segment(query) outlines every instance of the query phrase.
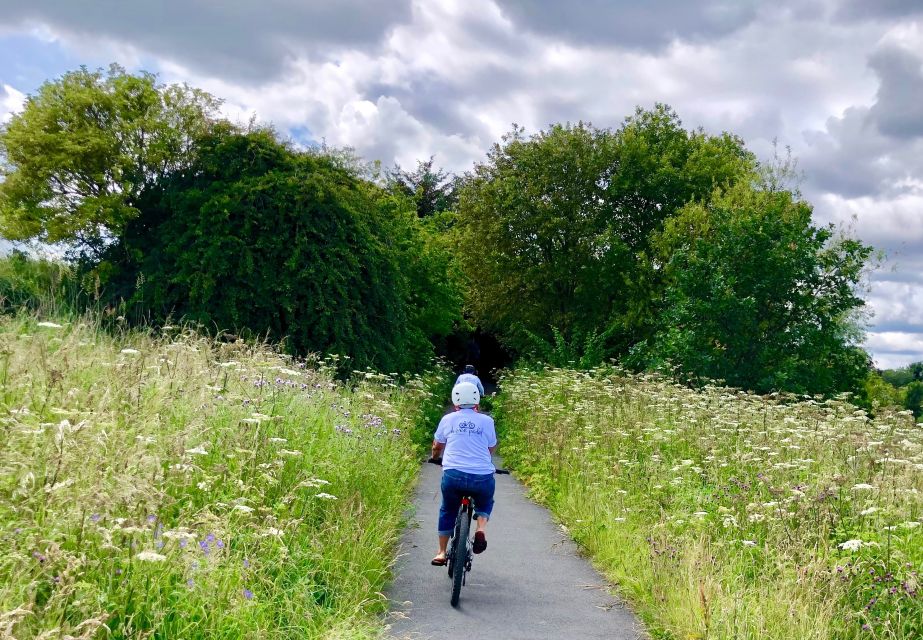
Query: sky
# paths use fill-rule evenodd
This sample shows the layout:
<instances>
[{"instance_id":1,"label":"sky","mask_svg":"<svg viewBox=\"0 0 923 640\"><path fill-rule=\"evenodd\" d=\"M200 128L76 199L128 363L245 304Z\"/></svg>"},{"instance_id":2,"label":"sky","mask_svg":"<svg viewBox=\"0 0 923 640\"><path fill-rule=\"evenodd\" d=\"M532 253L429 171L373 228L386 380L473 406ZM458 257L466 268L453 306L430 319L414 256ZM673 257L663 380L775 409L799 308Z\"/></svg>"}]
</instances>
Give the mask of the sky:
<instances>
[{"instance_id":1,"label":"sky","mask_svg":"<svg viewBox=\"0 0 923 640\"><path fill-rule=\"evenodd\" d=\"M8 119L41 84L83 64L94 69L116 61L129 69L155 71L164 82L186 82L222 97L224 114L237 122L256 117L298 142L352 146L364 159L411 167L434 154L438 165L459 173L471 169L515 122L533 133L555 122L589 121L598 126L616 127L639 106L669 103L688 127L740 135L759 158L771 159L774 147L790 148L802 176L801 191L813 207L817 224L833 224L883 251L881 264L866 281L869 316L865 345L880 368L892 368L923 359L923 0L572 0L221 0L160 0L154 3L113 0L4 0L0 6L0 121Z\"/></svg>"}]
</instances>

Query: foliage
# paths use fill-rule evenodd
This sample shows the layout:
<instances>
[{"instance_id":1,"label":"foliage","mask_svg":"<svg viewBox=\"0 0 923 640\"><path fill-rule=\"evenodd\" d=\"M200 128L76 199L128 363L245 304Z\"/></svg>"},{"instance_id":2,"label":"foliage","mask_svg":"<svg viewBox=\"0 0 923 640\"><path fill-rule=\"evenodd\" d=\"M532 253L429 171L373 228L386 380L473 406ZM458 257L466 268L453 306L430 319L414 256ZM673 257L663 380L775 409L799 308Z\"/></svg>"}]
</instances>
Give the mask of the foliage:
<instances>
[{"instance_id":1,"label":"foliage","mask_svg":"<svg viewBox=\"0 0 923 640\"><path fill-rule=\"evenodd\" d=\"M449 332L460 305L454 285L442 276L448 259L428 237L405 201L362 180L327 155L296 152L277 141L271 131L255 130L243 133L223 125L200 139L197 156L190 169L165 176L138 201L141 214L127 225L119 242L110 248L98 270L107 282L109 300L125 299L129 315L162 321L172 315L200 323L211 330L261 333L274 340L286 339L289 350L302 354L313 351L351 356L353 368L373 364L386 371L418 370L426 366L433 352L427 337Z\"/></svg>"},{"instance_id":2,"label":"foliage","mask_svg":"<svg viewBox=\"0 0 923 640\"><path fill-rule=\"evenodd\" d=\"M919 381L914 381L907 385L904 390L904 404L905 408L911 411L915 417L920 418L923 414L923 382Z\"/></svg>"},{"instance_id":3,"label":"foliage","mask_svg":"<svg viewBox=\"0 0 923 640\"><path fill-rule=\"evenodd\" d=\"M417 168L413 171L407 171L397 165L391 170L387 172L386 178L389 189L409 198L414 202L418 217L427 218L441 212L453 210L457 203L457 192L460 180L451 174L434 166L435 159L432 155L427 161L417 161Z\"/></svg>"},{"instance_id":4,"label":"foliage","mask_svg":"<svg viewBox=\"0 0 923 640\"><path fill-rule=\"evenodd\" d=\"M331 380L331 362L297 363L261 345L215 343L185 329L114 337L98 330L92 320L42 322L30 317L0 318L3 448L0 454L0 555L2 624L10 637L214 638L225 637L297 638L378 637L387 601L381 593L388 578L405 502L419 464L408 431L434 403L427 390L432 377L414 378L403 389L389 376L362 374L348 388Z\"/></svg>"},{"instance_id":5,"label":"foliage","mask_svg":"<svg viewBox=\"0 0 923 640\"><path fill-rule=\"evenodd\" d=\"M874 371L870 371L864 383L861 398L867 403L867 407L876 411L879 407L884 408L899 407L903 407L903 395L901 391L885 380L883 376Z\"/></svg>"},{"instance_id":6,"label":"foliage","mask_svg":"<svg viewBox=\"0 0 923 640\"><path fill-rule=\"evenodd\" d=\"M113 64L106 73L80 68L44 85L26 101L25 108L0 129L0 231L10 239L38 239L44 242L72 241L90 255L97 255L109 237L120 234L127 222L137 215L137 199L163 175L186 168L195 154L195 139L210 127L219 102L205 92L182 85L158 85L155 76L145 73L134 75Z\"/></svg>"},{"instance_id":7,"label":"foliage","mask_svg":"<svg viewBox=\"0 0 923 640\"><path fill-rule=\"evenodd\" d=\"M884 370L881 373L882 378L887 382L897 387L903 387L913 381L923 381L923 362L915 362L905 367L896 369Z\"/></svg>"},{"instance_id":8,"label":"foliage","mask_svg":"<svg viewBox=\"0 0 923 640\"><path fill-rule=\"evenodd\" d=\"M855 293L871 248L854 239L834 237L833 229L813 226L810 207L787 191L763 191L742 184L704 204L690 204L666 224L657 241L666 287L662 312L658 314L656 335L635 347L632 357L648 366L661 369L673 366L684 377L724 380L730 385L762 392L779 390L827 394L860 388L870 367L867 354L854 345L858 337L854 317L865 302Z\"/></svg>"},{"instance_id":9,"label":"foliage","mask_svg":"<svg viewBox=\"0 0 923 640\"><path fill-rule=\"evenodd\" d=\"M595 128L588 124L556 125L529 138L517 127L489 152L486 162L478 165L460 192L457 227L460 263L471 283L467 302L478 325L500 335L507 345L520 352L528 350L536 335L548 343L555 341L550 328L556 327L567 343L606 333L608 356L632 345L647 320L645 310L657 294L656 274L648 256L652 234L684 204L710 196L715 186L730 184L749 173L752 161L739 140L728 135L715 137L683 129L677 115L661 104L651 111L640 110L616 131Z\"/></svg>"},{"instance_id":10,"label":"foliage","mask_svg":"<svg viewBox=\"0 0 923 640\"><path fill-rule=\"evenodd\" d=\"M528 485L532 496L547 504L646 622L652 636L665 638L810 640L873 639L912 640L923 635L923 430L906 412L880 411L874 419L841 398L819 401L788 396L759 397L733 389L710 386L695 391L653 375L637 376L606 368L578 371L548 368L538 371L519 370L503 378L498 417L504 459Z\"/></svg>"},{"instance_id":11,"label":"foliage","mask_svg":"<svg viewBox=\"0 0 923 640\"><path fill-rule=\"evenodd\" d=\"M65 263L53 259L32 257L21 251L14 251L9 255L0 259L0 312L5 314L18 312L24 310L47 315L80 315L90 303L89 297L81 286L74 269Z\"/></svg>"}]
</instances>

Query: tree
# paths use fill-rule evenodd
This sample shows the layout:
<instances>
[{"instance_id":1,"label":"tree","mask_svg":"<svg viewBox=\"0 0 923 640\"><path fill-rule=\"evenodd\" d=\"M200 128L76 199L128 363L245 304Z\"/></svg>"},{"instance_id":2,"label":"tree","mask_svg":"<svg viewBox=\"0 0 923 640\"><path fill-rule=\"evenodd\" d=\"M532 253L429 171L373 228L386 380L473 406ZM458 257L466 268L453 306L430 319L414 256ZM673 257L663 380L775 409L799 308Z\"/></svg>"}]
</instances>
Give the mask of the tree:
<instances>
[{"instance_id":1,"label":"tree","mask_svg":"<svg viewBox=\"0 0 923 640\"><path fill-rule=\"evenodd\" d=\"M861 336L854 318L865 302L855 292L872 249L854 239L834 237L833 227L818 228L811 223L811 207L789 191L768 191L741 184L703 204L688 204L678 216L668 222L656 245L664 265L665 301L654 336L634 347L633 359L654 369L674 366L686 377L725 380L728 384L761 392L785 390L807 393L828 393L859 388L871 367L868 355L856 346Z\"/></svg>"},{"instance_id":2,"label":"tree","mask_svg":"<svg viewBox=\"0 0 923 640\"><path fill-rule=\"evenodd\" d=\"M195 156L195 139L211 128L219 102L207 93L182 85L159 85L152 73L130 74L115 64L106 73L83 68L46 83L26 101L25 108L0 129L0 232L9 239L73 243L88 256L98 256L108 240L120 234L129 220L138 214L137 203L142 193L163 176L188 166Z\"/></svg>"},{"instance_id":3,"label":"tree","mask_svg":"<svg viewBox=\"0 0 923 640\"><path fill-rule=\"evenodd\" d=\"M440 288L439 257L425 245L412 208L352 174L337 159L321 154L297 152L278 142L270 131L254 130L244 133L224 124L199 139L199 151L188 169L165 175L138 200L139 215L128 222L119 241L108 248L101 268L109 301L124 300L129 316L163 320L172 316L202 323L207 329L255 334L286 342L292 353L336 353L352 356L352 366L373 365L393 372L424 367L433 351L427 335L451 329L451 316L458 313L458 295Z\"/></svg>"},{"instance_id":4,"label":"tree","mask_svg":"<svg viewBox=\"0 0 923 640\"><path fill-rule=\"evenodd\" d=\"M427 218L437 213L454 209L457 202L457 189L459 181L454 175L434 167L435 158L431 156L427 161L418 161L416 170L411 172L406 171L397 166L387 173L386 178L390 187L400 193L410 198L416 204L417 214L420 218Z\"/></svg>"},{"instance_id":5,"label":"tree","mask_svg":"<svg viewBox=\"0 0 923 640\"><path fill-rule=\"evenodd\" d=\"M584 123L553 126L528 138L518 127L504 137L469 177L460 194L457 223L459 260L471 285L467 302L476 322L501 336L506 345L520 352L530 351L537 342L543 344L540 350L566 352L565 344L589 345L601 357L620 354L647 332L650 306L662 293L658 266L649 251L652 237L685 203L709 197L716 187L729 185L751 174L752 158L737 138L686 131L673 111L659 104L652 111L639 110L617 130L600 129Z\"/></svg>"},{"instance_id":6,"label":"tree","mask_svg":"<svg viewBox=\"0 0 923 640\"><path fill-rule=\"evenodd\" d=\"M906 386L904 390L904 407L912 411L914 418L920 418L923 414L923 382L916 380Z\"/></svg>"}]
</instances>

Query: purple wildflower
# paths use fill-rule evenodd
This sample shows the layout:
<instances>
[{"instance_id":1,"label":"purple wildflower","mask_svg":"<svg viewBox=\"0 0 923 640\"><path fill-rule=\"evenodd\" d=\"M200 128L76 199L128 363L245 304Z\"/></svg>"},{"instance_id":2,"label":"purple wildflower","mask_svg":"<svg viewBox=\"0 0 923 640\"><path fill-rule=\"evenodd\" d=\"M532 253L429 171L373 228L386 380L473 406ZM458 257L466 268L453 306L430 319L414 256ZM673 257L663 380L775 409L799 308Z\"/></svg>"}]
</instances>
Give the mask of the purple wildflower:
<instances>
[{"instance_id":1,"label":"purple wildflower","mask_svg":"<svg viewBox=\"0 0 923 640\"><path fill-rule=\"evenodd\" d=\"M243 591L243 597L248 600L251 600L253 597L253 592L246 588L244 588Z\"/></svg>"},{"instance_id":2,"label":"purple wildflower","mask_svg":"<svg viewBox=\"0 0 923 640\"><path fill-rule=\"evenodd\" d=\"M183 538L181 540L180 538L179 544L180 548L184 548L186 547L188 543L187 539Z\"/></svg>"},{"instance_id":3,"label":"purple wildflower","mask_svg":"<svg viewBox=\"0 0 923 640\"><path fill-rule=\"evenodd\" d=\"M148 523L152 523L156 521L157 519L156 515L152 514L151 514L147 516L147 521Z\"/></svg>"},{"instance_id":4,"label":"purple wildflower","mask_svg":"<svg viewBox=\"0 0 923 640\"><path fill-rule=\"evenodd\" d=\"M246 557L243 561L243 566L244 568L248 568L250 567L250 563L248 559Z\"/></svg>"},{"instance_id":5,"label":"purple wildflower","mask_svg":"<svg viewBox=\"0 0 923 640\"><path fill-rule=\"evenodd\" d=\"M192 578L189 578L186 583L189 588L193 588L194 584L194 582Z\"/></svg>"},{"instance_id":6,"label":"purple wildflower","mask_svg":"<svg viewBox=\"0 0 923 640\"><path fill-rule=\"evenodd\" d=\"M225 543L220 539L218 539L215 544L216 547L220 549L222 549L225 547Z\"/></svg>"},{"instance_id":7,"label":"purple wildflower","mask_svg":"<svg viewBox=\"0 0 923 640\"><path fill-rule=\"evenodd\" d=\"M100 514L92 514L90 518L91 522L95 523L100 521L98 520L102 519Z\"/></svg>"}]
</instances>

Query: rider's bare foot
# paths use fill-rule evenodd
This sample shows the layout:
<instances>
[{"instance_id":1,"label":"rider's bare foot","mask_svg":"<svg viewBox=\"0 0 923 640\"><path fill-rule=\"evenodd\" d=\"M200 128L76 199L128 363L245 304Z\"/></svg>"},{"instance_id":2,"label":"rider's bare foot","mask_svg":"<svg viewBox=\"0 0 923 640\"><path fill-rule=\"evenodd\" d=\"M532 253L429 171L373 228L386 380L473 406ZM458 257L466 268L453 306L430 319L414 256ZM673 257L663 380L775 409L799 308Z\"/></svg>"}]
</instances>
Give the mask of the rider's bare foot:
<instances>
[{"instance_id":1,"label":"rider's bare foot","mask_svg":"<svg viewBox=\"0 0 923 640\"><path fill-rule=\"evenodd\" d=\"M445 552L440 552L432 559L431 564L435 566L445 566L447 561Z\"/></svg>"}]
</instances>

